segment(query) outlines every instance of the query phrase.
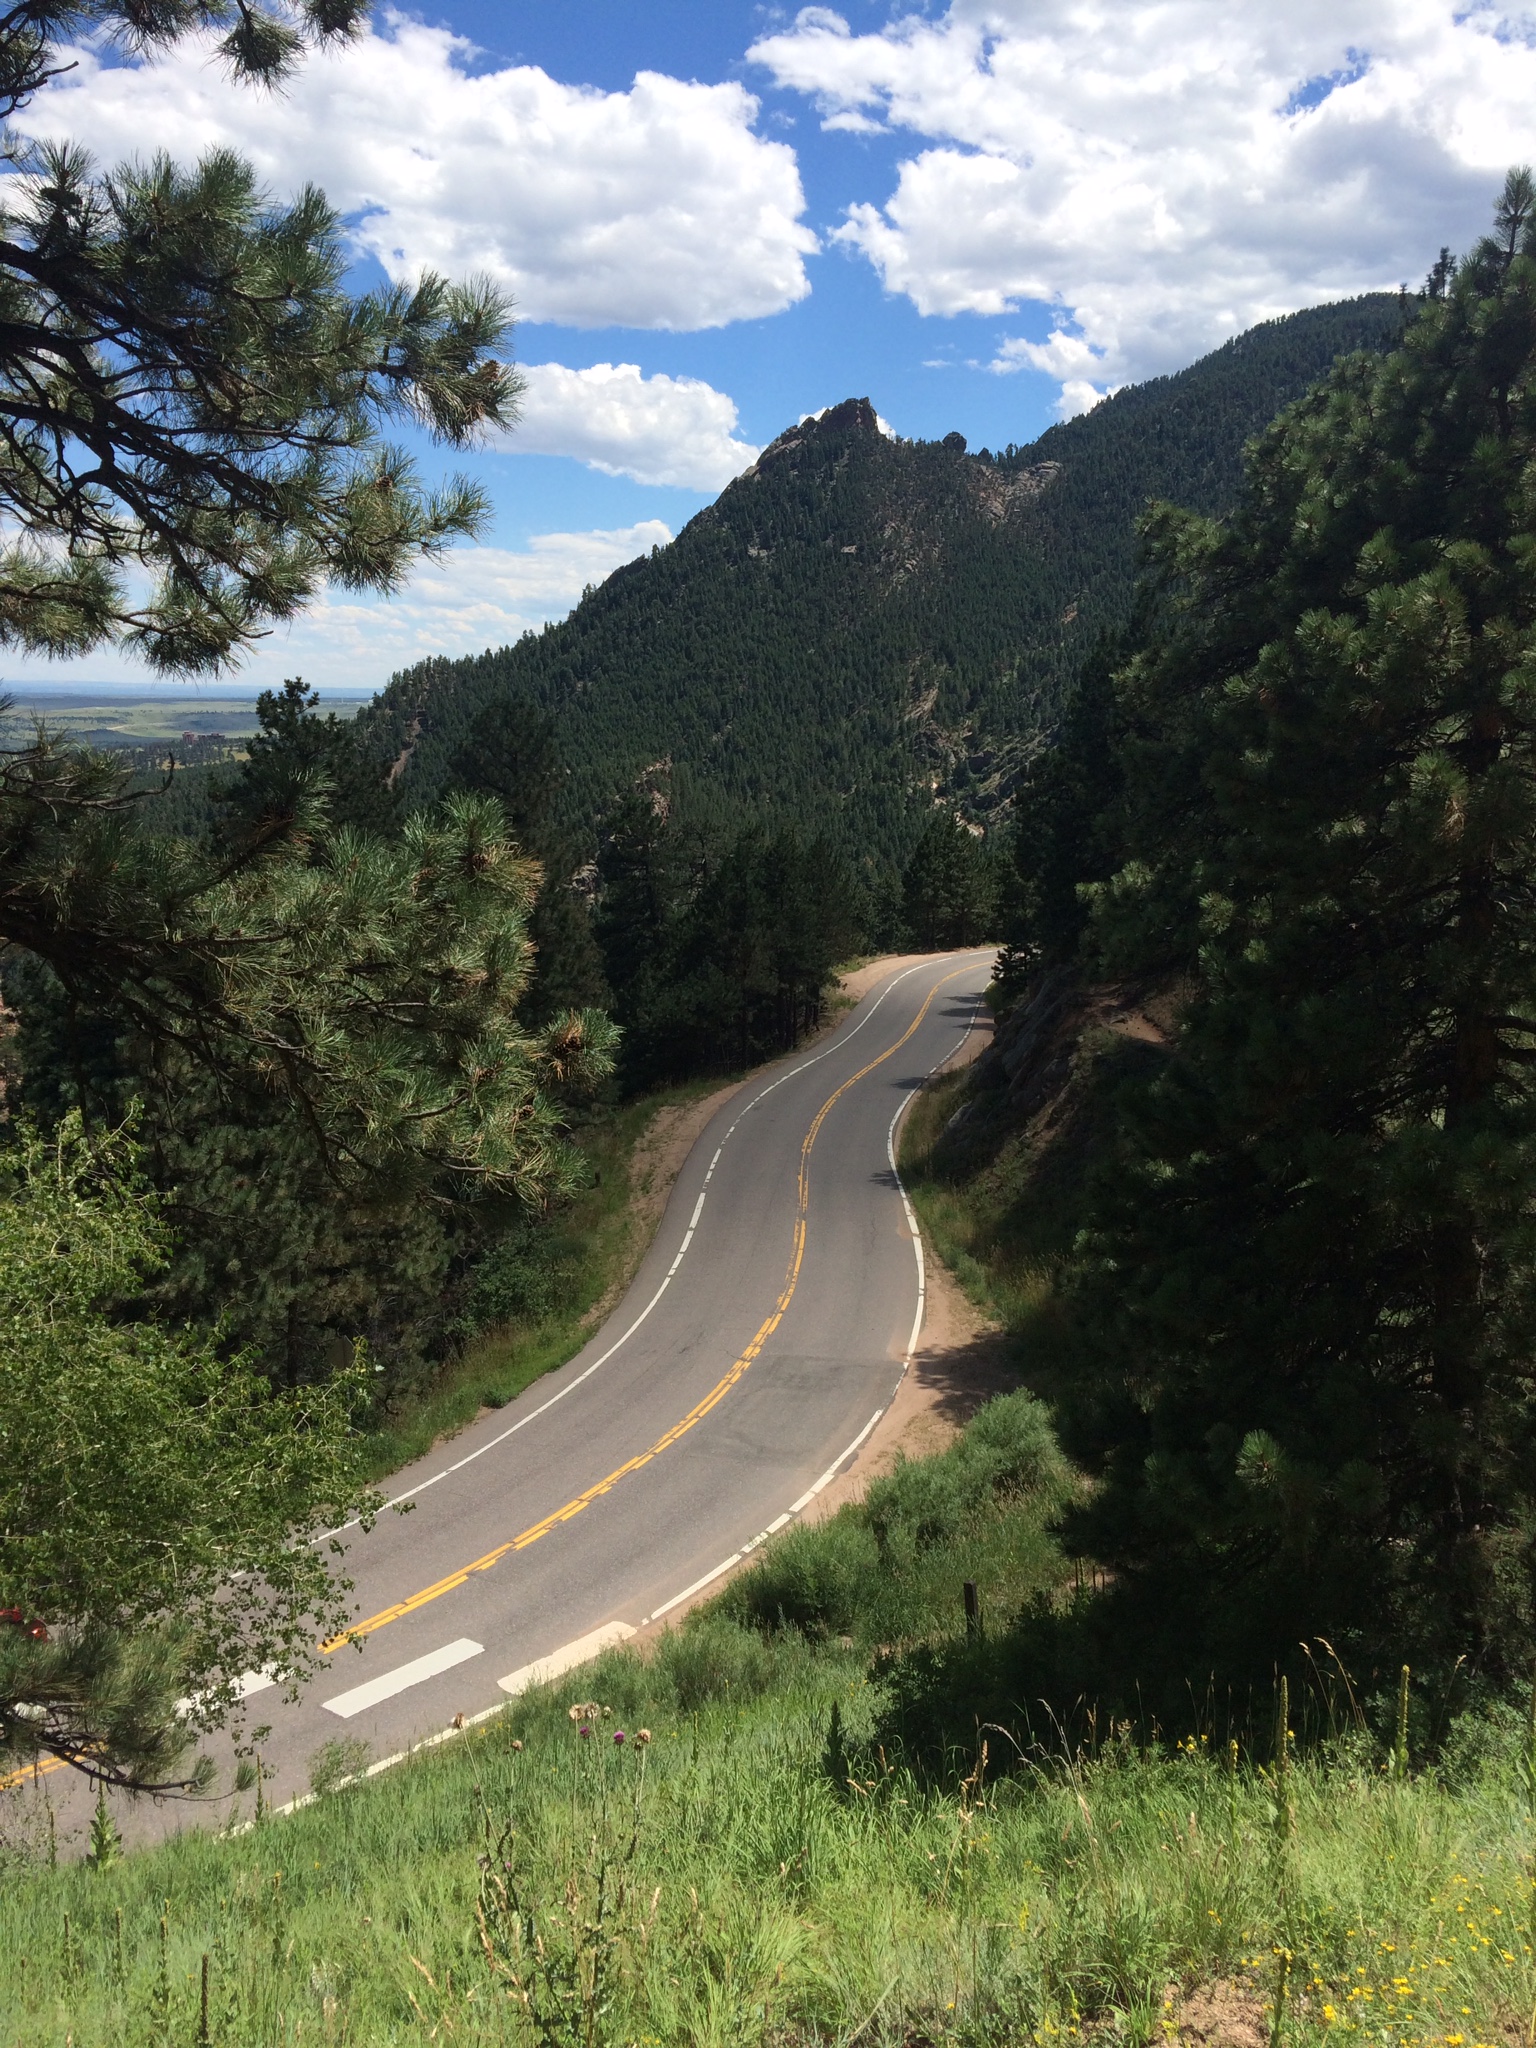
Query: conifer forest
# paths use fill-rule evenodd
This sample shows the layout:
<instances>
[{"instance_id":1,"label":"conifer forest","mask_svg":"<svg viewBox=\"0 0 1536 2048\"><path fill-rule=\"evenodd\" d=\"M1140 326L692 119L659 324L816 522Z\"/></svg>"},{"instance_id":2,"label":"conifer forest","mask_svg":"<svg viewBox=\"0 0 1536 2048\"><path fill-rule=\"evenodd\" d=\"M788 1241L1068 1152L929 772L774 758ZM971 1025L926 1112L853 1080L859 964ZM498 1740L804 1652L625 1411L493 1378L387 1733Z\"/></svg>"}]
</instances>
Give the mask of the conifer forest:
<instances>
[{"instance_id":1,"label":"conifer forest","mask_svg":"<svg viewBox=\"0 0 1536 2048\"><path fill-rule=\"evenodd\" d=\"M1312 306L1002 449L895 437L861 394L787 428L684 529L512 644L406 666L349 719L300 675L261 693L250 738L191 748L87 746L40 720L0 755L0 2042L980 2043L1082 2041L1517 2048L1536 2004L1536 183L1518 166L1490 196L1489 232L1414 288ZM658 1130L761 1068L822 1055L868 962L984 952L986 1049L913 1087L887 1177L1001 1360L994 1396L929 1455L894 1459L834 1513L777 1532L660 1634L519 1690L499 1717L380 1777L338 1738L280 1821L239 1709L251 1673L303 1690L356 1622L336 1532L376 1525L395 1469L569 1361L623 1299L666 1199L641 1178ZM271 93L359 30L361 3L77 0L0 17L9 176L0 181L0 639L19 659L130 646L158 677L213 676L331 587L381 593L489 525L479 483L426 480L391 438L407 419L451 458L520 416L512 305L474 278L352 289L345 219L315 188L278 202L236 152L117 168L23 136L29 108L81 34L149 55L216 33L228 94ZM91 1834L60 1842L42 1774L89 1787ZM816 1123L799 1156L798 1270ZM122 1815L177 1810L141 1844Z\"/></svg>"}]
</instances>

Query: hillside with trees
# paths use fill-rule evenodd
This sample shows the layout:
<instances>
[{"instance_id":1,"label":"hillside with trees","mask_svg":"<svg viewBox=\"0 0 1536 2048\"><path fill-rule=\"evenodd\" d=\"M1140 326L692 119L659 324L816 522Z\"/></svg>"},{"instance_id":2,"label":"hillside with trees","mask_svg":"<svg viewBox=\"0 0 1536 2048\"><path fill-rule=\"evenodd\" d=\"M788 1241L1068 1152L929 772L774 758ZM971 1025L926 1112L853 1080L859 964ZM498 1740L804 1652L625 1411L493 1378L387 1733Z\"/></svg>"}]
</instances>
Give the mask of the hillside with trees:
<instances>
[{"instance_id":1,"label":"hillside with trees","mask_svg":"<svg viewBox=\"0 0 1536 2048\"><path fill-rule=\"evenodd\" d=\"M1389 344L1403 324L1400 301L1384 294L1296 315L1250 331L1182 373L1125 390L1027 446L967 454L960 436L925 444L882 435L869 400L852 399L787 431L669 546L616 571L561 624L470 660L427 662L396 677L359 723L388 735L382 750L405 758L405 790L435 795L483 706L509 698L553 718L566 773L561 813L590 853L612 802L663 763L678 806L704 822L743 815L827 836L846 859L894 875L906 862L937 796L979 822L998 817L1061 710L1072 676L1103 633L1119 630L1130 614L1137 562L1136 521L1153 498L1210 515L1228 510L1240 486L1242 445L1343 353Z\"/></svg>"},{"instance_id":2,"label":"hillside with trees","mask_svg":"<svg viewBox=\"0 0 1536 2048\"><path fill-rule=\"evenodd\" d=\"M1532 1427L1536 1012L1536 754L1532 464L1536 441L1536 187L1512 172L1491 234L1462 264L1440 263L1396 352L1343 362L1256 443L1230 520L1164 510L1149 527L1149 598L1117 661L1090 672L1056 749L1025 788L999 1044L932 1165L935 1184L963 1190L970 1247L1014 1293L1021 1362L1093 1483L1065 1524L1070 1548L1113 1573L1113 1588L1068 1627L1023 1628L997 1656L990 1701L1061 1686L1171 1711L1192 1670L1239 1697L1313 1654L1339 1658L1367 1693L1408 1664L1454 1699L1488 1699L1528 1680L1536 1644ZM936 1679L912 1711L932 1731L945 1686Z\"/></svg>"}]
</instances>

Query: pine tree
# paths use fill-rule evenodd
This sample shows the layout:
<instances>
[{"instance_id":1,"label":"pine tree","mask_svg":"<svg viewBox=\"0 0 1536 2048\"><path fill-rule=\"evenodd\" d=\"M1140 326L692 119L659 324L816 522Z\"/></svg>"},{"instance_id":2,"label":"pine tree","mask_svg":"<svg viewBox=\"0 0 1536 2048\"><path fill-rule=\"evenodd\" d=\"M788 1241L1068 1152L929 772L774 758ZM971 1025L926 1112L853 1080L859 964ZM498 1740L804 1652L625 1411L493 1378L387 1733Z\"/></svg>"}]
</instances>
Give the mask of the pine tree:
<instances>
[{"instance_id":1,"label":"pine tree","mask_svg":"<svg viewBox=\"0 0 1536 2048\"><path fill-rule=\"evenodd\" d=\"M1032 765L1017 791L1011 873L1003 877L1007 947L1000 979L1012 986L1039 966L1058 966L1073 960L1089 914L1083 887L1102 881L1119 865L1123 774L1118 712L1111 677L1126 651L1125 639L1107 639L1084 666L1051 744Z\"/></svg>"},{"instance_id":2,"label":"pine tree","mask_svg":"<svg viewBox=\"0 0 1536 2048\"><path fill-rule=\"evenodd\" d=\"M1098 941L1184 971L1191 989L1178 1045L1153 1083L1126 1096L1127 1142L1099 1186L1097 1229L1079 1299L1099 1333L1098 1362L1067 1390L1067 1421L1105 1476L1078 1537L1118 1572L1122 1599L1180 1639L1181 1654L1259 1675L1315 1634L1358 1656L1511 1671L1532 1651L1536 1328L1536 561L1536 206L1528 173L1509 176L1493 234L1453 273L1442 263L1398 352L1346 363L1275 426L1253 453L1244 505L1227 528L1163 513L1152 534L1166 599L1162 626L1123 679L1131 862L1098 894Z\"/></svg>"},{"instance_id":3,"label":"pine tree","mask_svg":"<svg viewBox=\"0 0 1536 2048\"><path fill-rule=\"evenodd\" d=\"M243 848L313 824L322 814L328 826L348 826L384 836L400 829L400 804L389 774L392 765L352 722L319 710L319 694L297 677L285 680L279 691L261 691L256 704L258 731L248 740L239 772L216 783L215 795L221 826L233 844Z\"/></svg>"},{"instance_id":4,"label":"pine tree","mask_svg":"<svg viewBox=\"0 0 1536 2048\"><path fill-rule=\"evenodd\" d=\"M0 497L10 535L0 550L0 643L54 656L124 641L162 673L216 670L307 603L326 579L353 589L391 590L415 558L481 526L485 496L462 477L425 491L407 455L380 437L389 419L414 420L450 446L514 418L519 379L490 355L508 326L504 301L486 284L451 285L436 275L355 298L343 289L347 253L341 220L314 187L283 207L261 191L249 166L222 149L185 172L163 157L101 173L78 147L32 147L10 130L2 152L10 176L0 207ZM61 65L60 41L94 32L150 52L200 27L225 27L222 52L237 78L278 81L308 46L353 34L367 14L361 0L313 0L274 12L233 0L51 0L10 9L0 20L0 113L12 120Z\"/></svg>"},{"instance_id":5,"label":"pine tree","mask_svg":"<svg viewBox=\"0 0 1536 2048\"><path fill-rule=\"evenodd\" d=\"M903 910L912 942L924 950L970 945L994 936L996 878L982 843L961 819L946 811L936 815L924 829L903 874Z\"/></svg>"},{"instance_id":6,"label":"pine tree","mask_svg":"<svg viewBox=\"0 0 1536 2048\"><path fill-rule=\"evenodd\" d=\"M599 952L592 932L587 899L572 883L583 864L559 808L564 776L553 718L523 695L512 694L494 699L478 713L464 745L449 764L447 786L492 795L502 805L512 837L541 864L543 875L530 920L530 936L535 952L533 976L522 1011L531 1022L543 1022L565 1011L601 1005L609 998Z\"/></svg>"}]
</instances>

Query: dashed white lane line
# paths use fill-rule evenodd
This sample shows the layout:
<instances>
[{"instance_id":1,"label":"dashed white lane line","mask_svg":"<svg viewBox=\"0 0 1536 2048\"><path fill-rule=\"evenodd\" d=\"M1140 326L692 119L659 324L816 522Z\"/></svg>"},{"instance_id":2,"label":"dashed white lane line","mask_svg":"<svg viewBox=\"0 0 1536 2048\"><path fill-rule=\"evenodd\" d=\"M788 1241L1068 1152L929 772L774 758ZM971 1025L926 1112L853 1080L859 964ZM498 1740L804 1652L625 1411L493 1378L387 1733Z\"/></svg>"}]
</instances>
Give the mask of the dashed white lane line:
<instances>
[{"instance_id":1,"label":"dashed white lane line","mask_svg":"<svg viewBox=\"0 0 1536 2048\"><path fill-rule=\"evenodd\" d=\"M695 1236L705 1203L708 1186L726 1144L747 1115L765 1098L792 1079L841 1050L851 1039L866 1027L888 995L906 978L935 963L924 961L899 973L887 984L863 1018L825 1050L786 1072L750 1100L727 1130L713 1156L691 1218L678 1251L655 1294L621 1336L593 1362L532 1411L453 1464L384 1503L386 1509L403 1505L492 1451L546 1413L600 1369L631 1339L658 1305L676 1275ZM315 1545L360 1527L357 1517L308 1539Z\"/></svg>"},{"instance_id":2,"label":"dashed white lane line","mask_svg":"<svg viewBox=\"0 0 1536 2048\"><path fill-rule=\"evenodd\" d=\"M636 1632L634 1627L620 1620L605 1625L498 1680L500 1689L515 1697L536 1685L547 1683L593 1659L606 1649L631 1638Z\"/></svg>"},{"instance_id":3,"label":"dashed white lane line","mask_svg":"<svg viewBox=\"0 0 1536 2048\"><path fill-rule=\"evenodd\" d=\"M279 1683L278 1665L268 1664L260 1669L246 1671L235 1680L233 1690L235 1703L241 1702ZM178 1699L174 1708L178 1716L184 1717L206 1704L210 1696L207 1692Z\"/></svg>"},{"instance_id":4,"label":"dashed white lane line","mask_svg":"<svg viewBox=\"0 0 1536 2048\"><path fill-rule=\"evenodd\" d=\"M484 1645L469 1639L458 1640L385 1673L343 1694L322 1702L325 1710L343 1719L347 1719L483 1653Z\"/></svg>"}]
</instances>

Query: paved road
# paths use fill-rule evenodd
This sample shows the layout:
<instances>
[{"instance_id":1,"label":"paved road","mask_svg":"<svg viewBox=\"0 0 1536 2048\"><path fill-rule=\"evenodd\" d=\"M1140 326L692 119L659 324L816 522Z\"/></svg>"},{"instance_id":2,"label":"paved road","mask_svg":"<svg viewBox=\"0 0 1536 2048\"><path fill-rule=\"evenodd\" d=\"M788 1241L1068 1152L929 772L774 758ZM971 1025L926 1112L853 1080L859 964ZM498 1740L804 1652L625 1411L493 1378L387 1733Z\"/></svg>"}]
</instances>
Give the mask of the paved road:
<instances>
[{"instance_id":1,"label":"paved road","mask_svg":"<svg viewBox=\"0 0 1536 2048\"><path fill-rule=\"evenodd\" d=\"M359 1737L382 1760L452 1723L487 1711L592 1638L616 1640L673 1607L801 1510L861 1442L895 1393L921 1319L922 1256L891 1152L895 1118L924 1076L958 1050L973 1023L992 954L939 955L880 981L830 1039L761 1073L720 1108L684 1163L654 1243L621 1305L577 1358L398 1475L388 1492L413 1506L352 1537L345 1567L357 1584L362 1649L343 1645L296 1705L272 1687L249 1701L253 1720L273 1724L262 1751L274 1805L304 1793L313 1752L334 1737ZM187 1809L138 1810L131 1832L174 1825Z\"/></svg>"}]
</instances>

